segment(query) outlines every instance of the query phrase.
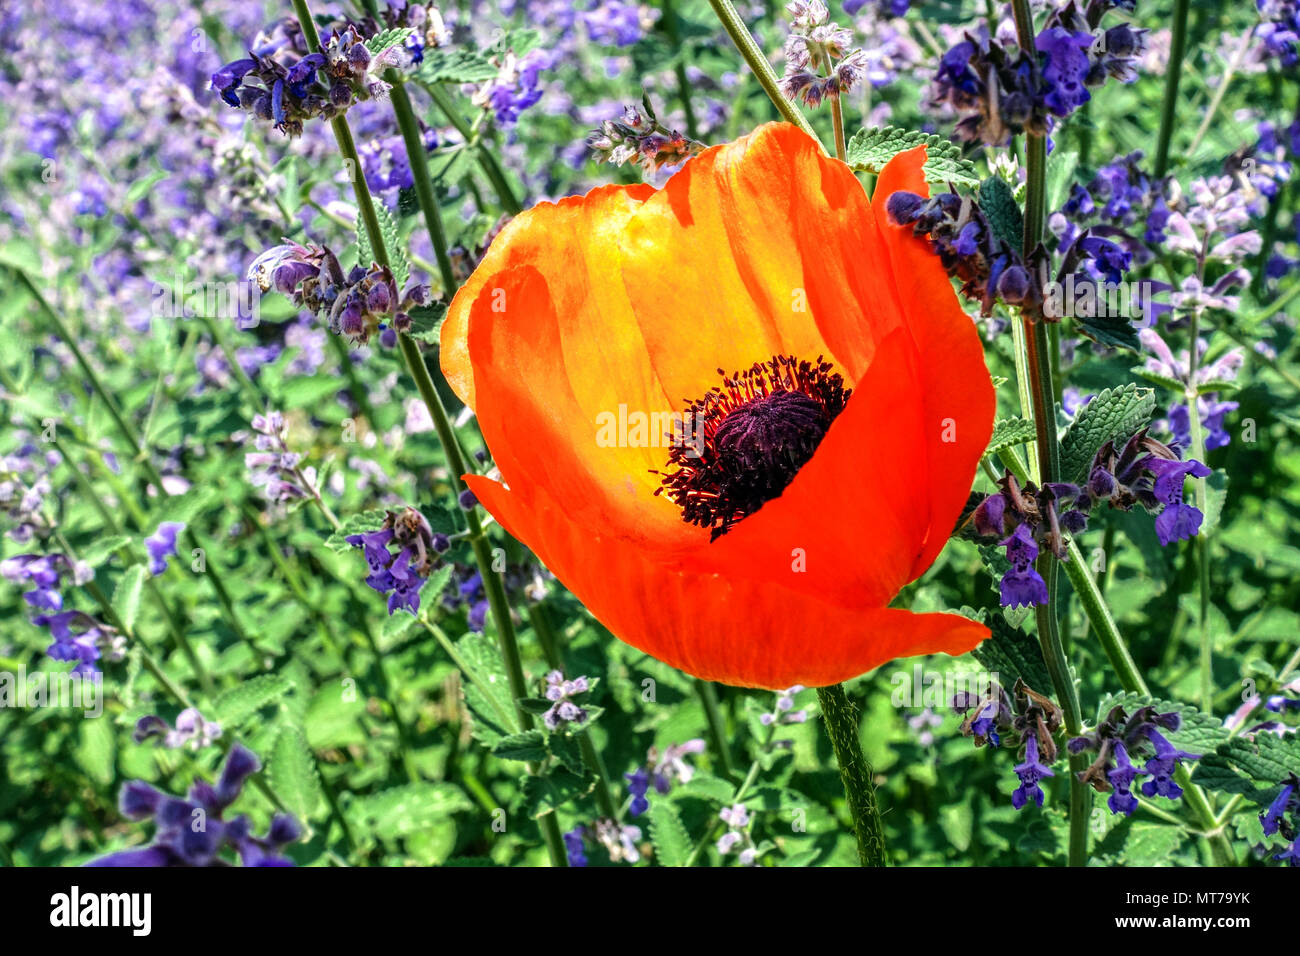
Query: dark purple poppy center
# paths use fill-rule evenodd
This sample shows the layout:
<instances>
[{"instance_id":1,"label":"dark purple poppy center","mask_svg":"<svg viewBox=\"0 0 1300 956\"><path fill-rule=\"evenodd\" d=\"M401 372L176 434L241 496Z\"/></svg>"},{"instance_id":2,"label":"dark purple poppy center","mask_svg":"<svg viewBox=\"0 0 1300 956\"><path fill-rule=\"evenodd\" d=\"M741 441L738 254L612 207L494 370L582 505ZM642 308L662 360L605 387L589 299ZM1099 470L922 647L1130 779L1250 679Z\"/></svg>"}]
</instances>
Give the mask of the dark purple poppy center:
<instances>
[{"instance_id":1,"label":"dark purple poppy center","mask_svg":"<svg viewBox=\"0 0 1300 956\"><path fill-rule=\"evenodd\" d=\"M671 437L669 463L675 470L663 472L661 489L681 508L684 521L710 529L714 541L735 524L781 494L814 453L852 392L844 387L842 378L820 355L816 362L800 361L792 356L775 356L770 360L729 376L719 368L724 383L689 404Z\"/></svg>"}]
</instances>

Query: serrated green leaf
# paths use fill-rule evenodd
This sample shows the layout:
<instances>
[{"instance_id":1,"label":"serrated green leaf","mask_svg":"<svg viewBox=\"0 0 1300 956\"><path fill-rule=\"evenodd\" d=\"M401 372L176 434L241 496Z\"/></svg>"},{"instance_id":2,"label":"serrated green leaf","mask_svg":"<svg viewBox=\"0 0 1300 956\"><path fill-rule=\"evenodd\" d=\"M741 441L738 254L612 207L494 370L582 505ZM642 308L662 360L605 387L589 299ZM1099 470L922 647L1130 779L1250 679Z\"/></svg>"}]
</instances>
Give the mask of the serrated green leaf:
<instances>
[{"instance_id":1,"label":"serrated green leaf","mask_svg":"<svg viewBox=\"0 0 1300 956\"><path fill-rule=\"evenodd\" d=\"M78 743L74 753L75 762L91 779L104 786L111 784L115 775L116 741L111 720L101 717L81 720Z\"/></svg>"},{"instance_id":2,"label":"serrated green leaf","mask_svg":"<svg viewBox=\"0 0 1300 956\"><path fill-rule=\"evenodd\" d=\"M985 612L982 616L985 624L990 628L991 636L972 651L972 655L988 670L997 673L1001 684L1009 689L1019 677L1030 688L1044 694L1050 693L1052 686L1039 643L1024 631L1013 627L999 614Z\"/></svg>"},{"instance_id":3,"label":"serrated green leaf","mask_svg":"<svg viewBox=\"0 0 1300 956\"><path fill-rule=\"evenodd\" d=\"M993 455L998 451L1005 448L1034 441L1036 437L1035 428L1033 422L1017 416L996 420L985 455Z\"/></svg>"},{"instance_id":4,"label":"serrated green leaf","mask_svg":"<svg viewBox=\"0 0 1300 956\"><path fill-rule=\"evenodd\" d=\"M878 174L895 155L923 145L928 149L923 171L927 182L944 183L952 182L974 186L979 182L971 161L961 158L961 148L951 141L937 135L908 130L892 126L864 128L853 135L847 146L846 158L849 165L859 171Z\"/></svg>"},{"instance_id":5,"label":"serrated green leaf","mask_svg":"<svg viewBox=\"0 0 1300 956\"><path fill-rule=\"evenodd\" d=\"M589 769L582 754L581 741L575 733L569 735L556 733L549 736L547 742L547 746L550 752L560 763L564 768L576 775L585 776Z\"/></svg>"},{"instance_id":6,"label":"serrated green leaf","mask_svg":"<svg viewBox=\"0 0 1300 956\"><path fill-rule=\"evenodd\" d=\"M1142 349L1136 328L1130 319L1122 315L1101 315L1090 317L1074 317L1075 331L1104 346L1138 352Z\"/></svg>"},{"instance_id":7,"label":"serrated green leaf","mask_svg":"<svg viewBox=\"0 0 1300 956\"><path fill-rule=\"evenodd\" d=\"M412 320L411 326L407 333L413 339L430 344L438 344L440 340L441 327L446 315L447 307L445 302L436 302L429 305L414 308L409 313Z\"/></svg>"},{"instance_id":8,"label":"serrated green leaf","mask_svg":"<svg viewBox=\"0 0 1300 956\"><path fill-rule=\"evenodd\" d=\"M594 776L584 778L562 769L557 769L548 774L524 777L521 786L527 811L532 818L536 819L553 812L564 805L589 793L595 784Z\"/></svg>"},{"instance_id":9,"label":"serrated green leaf","mask_svg":"<svg viewBox=\"0 0 1300 956\"><path fill-rule=\"evenodd\" d=\"M1068 199L1070 187L1079 158L1078 152L1067 152L1058 149L1052 152L1052 161L1047 164L1046 187L1046 208L1050 211L1059 210Z\"/></svg>"},{"instance_id":10,"label":"serrated green leaf","mask_svg":"<svg viewBox=\"0 0 1300 956\"><path fill-rule=\"evenodd\" d=\"M340 554L352 552L355 548L345 540L348 536L379 530L387 520L387 512L383 510L370 510L351 515L344 519L338 530L331 533L325 540L325 545L333 551Z\"/></svg>"},{"instance_id":11,"label":"serrated green leaf","mask_svg":"<svg viewBox=\"0 0 1300 956\"><path fill-rule=\"evenodd\" d=\"M499 651L494 643L483 635L470 633L464 636L456 645L458 653L466 669L470 671L462 685L465 698L471 717L471 734L489 748L503 738L519 731L509 682Z\"/></svg>"},{"instance_id":12,"label":"serrated green leaf","mask_svg":"<svg viewBox=\"0 0 1300 956\"><path fill-rule=\"evenodd\" d=\"M261 709L288 692L292 685L287 678L279 674L264 674L246 680L238 686L220 695L214 703L212 719L229 729L237 726Z\"/></svg>"},{"instance_id":13,"label":"serrated green leaf","mask_svg":"<svg viewBox=\"0 0 1300 956\"><path fill-rule=\"evenodd\" d=\"M118 582L111 601L114 611L128 632L133 631L138 615L143 585L148 572L143 564L134 564L126 571Z\"/></svg>"},{"instance_id":14,"label":"serrated green leaf","mask_svg":"<svg viewBox=\"0 0 1300 956\"><path fill-rule=\"evenodd\" d=\"M984 213L995 236L1007 242L1013 250L1019 252L1023 245L1023 215L1010 188L1004 180L995 176L984 180L979 187L980 207Z\"/></svg>"},{"instance_id":15,"label":"serrated green leaf","mask_svg":"<svg viewBox=\"0 0 1300 956\"><path fill-rule=\"evenodd\" d=\"M1203 523L1198 534L1209 535L1217 528L1227 496L1229 479L1228 474L1222 470L1216 470L1205 480L1206 504Z\"/></svg>"},{"instance_id":16,"label":"serrated green leaf","mask_svg":"<svg viewBox=\"0 0 1300 956\"><path fill-rule=\"evenodd\" d=\"M655 857L662 866L674 867L683 866L690 857L693 847L689 836L673 803L666 800L656 800L651 802L648 812L649 822L648 831L654 850Z\"/></svg>"},{"instance_id":17,"label":"serrated green leaf","mask_svg":"<svg viewBox=\"0 0 1300 956\"><path fill-rule=\"evenodd\" d=\"M349 807L349 815L357 820L360 826L382 839L388 840L425 828L456 813L471 809L473 804L460 788L450 783L427 783L421 782L384 790L380 793L355 799Z\"/></svg>"},{"instance_id":18,"label":"serrated green leaf","mask_svg":"<svg viewBox=\"0 0 1300 956\"><path fill-rule=\"evenodd\" d=\"M130 544L131 538L126 535L111 535L98 538L83 548L80 555L81 559L93 567L97 565L114 552Z\"/></svg>"},{"instance_id":19,"label":"serrated green leaf","mask_svg":"<svg viewBox=\"0 0 1300 956\"><path fill-rule=\"evenodd\" d=\"M294 725L287 723L280 728L268 762L268 773L270 785L283 802L287 810L301 822L314 818L322 800L322 791L314 756L302 731Z\"/></svg>"},{"instance_id":20,"label":"serrated green leaf","mask_svg":"<svg viewBox=\"0 0 1300 956\"><path fill-rule=\"evenodd\" d=\"M1208 787L1230 793L1239 793L1260 805L1266 805L1276 797L1282 783L1291 774L1300 775L1300 736L1293 732L1281 737L1263 731L1250 740L1240 736L1222 742L1215 752L1201 761L1193 775L1194 782L1203 783Z\"/></svg>"},{"instance_id":21,"label":"serrated green leaf","mask_svg":"<svg viewBox=\"0 0 1300 956\"><path fill-rule=\"evenodd\" d=\"M374 57L393 46L405 42L407 38L415 33L414 28L404 27L383 30L366 40L365 45L370 54Z\"/></svg>"},{"instance_id":22,"label":"serrated green leaf","mask_svg":"<svg viewBox=\"0 0 1300 956\"><path fill-rule=\"evenodd\" d=\"M697 797L722 804L730 803L734 797L736 792L734 786L726 780L707 773L697 772L689 782L675 786L672 792L675 798L682 797Z\"/></svg>"},{"instance_id":23,"label":"serrated green leaf","mask_svg":"<svg viewBox=\"0 0 1300 956\"><path fill-rule=\"evenodd\" d=\"M423 61L415 74L417 80L424 83L477 83L495 78L500 71L483 53L457 47L425 49Z\"/></svg>"},{"instance_id":24,"label":"serrated green leaf","mask_svg":"<svg viewBox=\"0 0 1300 956\"><path fill-rule=\"evenodd\" d=\"M1086 481L1088 468L1097 450L1107 441L1123 442L1148 424L1155 409L1154 394L1152 390L1129 383L1120 387L1104 390L1080 409L1061 440L1061 471L1063 480L1080 485Z\"/></svg>"},{"instance_id":25,"label":"serrated green leaf","mask_svg":"<svg viewBox=\"0 0 1300 956\"><path fill-rule=\"evenodd\" d=\"M502 759L522 761L540 761L546 758L548 754L545 736L541 730L534 729L502 737L492 748L492 753Z\"/></svg>"}]
</instances>

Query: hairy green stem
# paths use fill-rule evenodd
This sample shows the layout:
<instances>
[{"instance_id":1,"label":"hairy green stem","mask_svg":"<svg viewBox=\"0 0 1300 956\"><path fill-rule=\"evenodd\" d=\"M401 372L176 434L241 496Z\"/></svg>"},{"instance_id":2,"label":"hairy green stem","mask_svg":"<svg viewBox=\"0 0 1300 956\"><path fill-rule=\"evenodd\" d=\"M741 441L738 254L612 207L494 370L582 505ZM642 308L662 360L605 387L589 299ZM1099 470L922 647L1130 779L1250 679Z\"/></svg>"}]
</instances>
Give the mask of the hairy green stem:
<instances>
[{"instance_id":1,"label":"hairy green stem","mask_svg":"<svg viewBox=\"0 0 1300 956\"><path fill-rule=\"evenodd\" d=\"M767 58L744 23L731 0L709 0L710 4L721 23L771 101L785 120L797 126L825 149L815 131L794 103L783 94L776 74Z\"/></svg>"},{"instance_id":2,"label":"hairy green stem","mask_svg":"<svg viewBox=\"0 0 1300 956\"><path fill-rule=\"evenodd\" d=\"M517 641L502 577L493 570L491 552L475 507L465 510L470 542L490 606L521 729L534 727L533 717L518 702L528 694ZM466 489L463 477L467 471L460 446L417 343L405 333L399 333L399 348L433 422L458 491ZM353 136L345 116L340 116L331 121L340 152L352 173L352 184L361 218L377 262L382 266L390 266L389 255L370 191L363 175ZM431 221L437 221L436 209L425 204L431 196L429 185L426 164L422 176L415 165L424 159L423 145L405 92L398 83L393 91L402 95L394 99L417 186L417 191L431 236L437 242ZM553 866L565 866L567 861L554 813L544 815L539 822ZM292 0L309 49L323 49L306 0ZM450 298L456 287L447 262L443 279L451 279L445 291ZM416 144L409 137L414 124ZM402 112L397 105L399 100L406 105Z\"/></svg>"},{"instance_id":3,"label":"hairy green stem","mask_svg":"<svg viewBox=\"0 0 1300 956\"><path fill-rule=\"evenodd\" d=\"M860 866L886 866L887 862L883 826L876 797L872 769L861 748L859 715L856 707L848 698L840 684L817 688L825 725L836 757L857 842Z\"/></svg>"},{"instance_id":4,"label":"hairy green stem","mask_svg":"<svg viewBox=\"0 0 1300 956\"><path fill-rule=\"evenodd\" d=\"M478 142L474 148L476 157L480 167L495 191L502 206L509 215L517 215L523 210L523 206L506 179L505 175L493 154L484 143ZM468 144L472 140L473 129L460 115L444 87L439 83L420 84L431 97L434 103Z\"/></svg>"},{"instance_id":5,"label":"hairy green stem","mask_svg":"<svg viewBox=\"0 0 1300 956\"><path fill-rule=\"evenodd\" d=\"M1055 412L1054 363L1045 324L1022 317L1031 403L1036 433L1037 471L1040 486L1060 480L1060 455ZM1047 550L1038 557L1037 568L1046 585L1047 602L1036 608L1037 632L1047 668L1062 711L1066 733L1072 737L1082 734L1082 711L1077 688L1071 676L1059 629L1058 559ZM1026 171L1027 185L1024 220L1023 251L1027 259L1039 245L1043 236L1046 195L1046 137L1040 134L1026 134ZM1069 865L1085 867L1088 857L1088 821L1092 799L1090 789L1079 778L1079 773L1087 767L1085 755L1070 755ZM1014 0L1013 9L1019 46L1032 57L1038 56L1028 0Z\"/></svg>"},{"instance_id":6,"label":"hairy green stem","mask_svg":"<svg viewBox=\"0 0 1300 956\"><path fill-rule=\"evenodd\" d=\"M701 702L706 718L710 739L721 776L729 780L733 779L734 775L725 729L725 724L720 711L717 695L712 683L696 678L694 684L697 695Z\"/></svg>"},{"instance_id":7,"label":"hairy green stem","mask_svg":"<svg viewBox=\"0 0 1300 956\"><path fill-rule=\"evenodd\" d=\"M12 268L15 274L54 326L57 334L68 346L87 381L108 410L116 426L128 443L135 458L158 490L159 494L164 494L162 476L153 463L137 431L127 420L111 394L106 390L86 358L78 343L58 314L28 275L22 269ZM205 576L212 586L227 622L237 637L242 641L252 645L251 639L238 619L231 599L218 572L210 550L188 524L184 533L192 549L200 549L207 558Z\"/></svg>"},{"instance_id":8,"label":"hairy green stem","mask_svg":"<svg viewBox=\"0 0 1300 956\"><path fill-rule=\"evenodd\" d=\"M1178 91L1186 48L1189 0L1174 0L1170 50L1166 74L1160 126L1157 141L1153 172L1156 179L1162 178L1167 171L1170 146L1176 118Z\"/></svg>"}]
</instances>

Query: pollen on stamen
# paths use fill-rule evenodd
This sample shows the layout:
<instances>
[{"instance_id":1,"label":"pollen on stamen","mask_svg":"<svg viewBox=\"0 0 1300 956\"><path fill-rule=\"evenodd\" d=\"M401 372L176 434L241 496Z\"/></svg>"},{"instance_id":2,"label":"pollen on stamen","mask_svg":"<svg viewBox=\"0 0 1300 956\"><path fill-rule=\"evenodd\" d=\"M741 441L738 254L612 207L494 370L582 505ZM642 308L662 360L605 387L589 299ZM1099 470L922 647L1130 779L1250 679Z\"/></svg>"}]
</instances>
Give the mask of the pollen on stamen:
<instances>
[{"instance_id":1,"label":"pollen on stamen","mask_svg":"<svg viewBox=\"0 0 1300 956\"><path fill-rule=\"evenodd\" d=\"M670 437L669 466L675 470L652 472L661 476L661 486L655 493L664 493L681 508L683 521L710 529L714 541L738 522L781 494L813 454L852 393L821 355L813 363L788 355L780 355L730 375L718 368L723 383L688 404Z\"/></svg>"}]
</instances>

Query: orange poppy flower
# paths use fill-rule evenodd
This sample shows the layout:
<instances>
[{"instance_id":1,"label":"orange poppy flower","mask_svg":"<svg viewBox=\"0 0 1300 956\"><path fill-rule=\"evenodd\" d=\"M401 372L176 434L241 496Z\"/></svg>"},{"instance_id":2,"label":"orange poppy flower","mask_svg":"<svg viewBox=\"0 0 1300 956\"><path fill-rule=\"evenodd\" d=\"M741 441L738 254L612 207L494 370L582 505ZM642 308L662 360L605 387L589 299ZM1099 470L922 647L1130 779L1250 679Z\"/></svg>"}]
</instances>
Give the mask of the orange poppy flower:
<instances>
[{"instance_id":1,"label":"orange poppy flower","mask_svg":"<svg viewBox=\"0 0 1300 956\"><path fill-rule=\"evenodd\" d=\"M994 396L979 337L927 243L886 221L883 201L895 189L925 193L922 148L897 156L881 174L873 204L852 172L791 125L770 124L733 143L708 149L684 165L664 186L609 186L523 212L503 230L449 308L441 336L441 365L454 391L475 411L501 478L466 477L483 506L533 551L614 635L648 654L700 678L768 689L836 684L897 657L935 652L964 653L988 635L984 627L958 615L887 608L900 589L931 566L959 517L993 424ZM672 442L663 435L671 413L683 416Z\"/></svg>"}]
</instances>

